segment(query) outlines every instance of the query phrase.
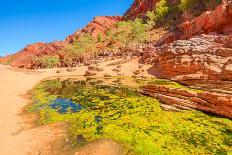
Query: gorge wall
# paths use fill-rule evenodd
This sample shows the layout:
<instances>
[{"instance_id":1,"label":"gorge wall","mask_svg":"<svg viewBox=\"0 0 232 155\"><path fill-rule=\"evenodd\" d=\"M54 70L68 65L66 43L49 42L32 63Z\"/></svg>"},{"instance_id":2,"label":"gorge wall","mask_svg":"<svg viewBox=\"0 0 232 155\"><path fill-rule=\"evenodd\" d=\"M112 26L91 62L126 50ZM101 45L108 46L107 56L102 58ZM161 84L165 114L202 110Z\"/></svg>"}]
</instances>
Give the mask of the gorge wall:
<instances>
[{"instance_id":1,"label":"gorge wall","mask_svg":"<svg viewBox=\"0 0 232 155\"><path fill-rule=\"evenodd\" d=\"M140 62L152 64L154 66L148 70L149 72L157 77L174 80L187 85L203 89L204 92L195 93L179 89L173 89L165 87L158 87L154 85L147 86L143 88L143 92L146 94L157 98L164 103L178 108L189 109L196 109L230 118L232 118L231 112L232 102L232 33L231 29L232 25L232 1L223 1L222 5L217 6L215 10L205 12L201 15L190 21L185 22L178 26L176 31L168 32L166 36L158 41L159 42L150 43L144 51L144 54Z\"/></svg>"}]
</instances>

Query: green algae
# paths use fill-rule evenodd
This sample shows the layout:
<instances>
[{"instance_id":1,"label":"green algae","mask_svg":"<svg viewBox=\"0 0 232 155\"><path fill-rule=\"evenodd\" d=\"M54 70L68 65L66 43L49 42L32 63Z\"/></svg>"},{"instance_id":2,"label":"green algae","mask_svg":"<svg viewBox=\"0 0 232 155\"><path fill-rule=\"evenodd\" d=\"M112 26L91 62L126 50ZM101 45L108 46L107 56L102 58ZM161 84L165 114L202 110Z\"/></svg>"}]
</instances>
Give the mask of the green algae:
<instances>
[{"instance_id":1,"label":"green algae","mask_svg":"<svg viewBox=\"0 0 232 155\"><path fill-rule=\"evenodd\" d=\"M159 105L159 100L139 94L134 87L122 85L108 84L102 81L92 79L87 81L62 80L51 80L40 83L32 92L32 97L35 103L31 106L29 110L38 114L40 124L47 124L55 122L66 122L68 125L68 133L73 146L77 146L81 145L77 139L81 136L88 142L101 138L109 138L120 143L124 146L126 154L152 155L157 154L172 154L176 155L187 154L230 154L232 146L232 121L227 119L205 114L199 111L192 111L170 112L162 110ZM71 99L75 104L80 104L84 107L80 112L61 114L49 106L55 98L64 98ZM164 81L150 80L153 84L170 86L178 88L184 86Z\"/></svg>"}]
</instances>

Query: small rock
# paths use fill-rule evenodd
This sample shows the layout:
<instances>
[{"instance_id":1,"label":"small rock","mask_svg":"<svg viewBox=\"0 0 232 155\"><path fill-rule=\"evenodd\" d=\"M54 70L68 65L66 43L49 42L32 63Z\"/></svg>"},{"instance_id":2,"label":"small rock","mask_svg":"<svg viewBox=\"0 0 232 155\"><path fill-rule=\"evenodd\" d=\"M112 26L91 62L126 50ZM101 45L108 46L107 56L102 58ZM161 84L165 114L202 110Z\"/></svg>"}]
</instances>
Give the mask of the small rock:
<instances>
[{"instance_id":1,"label":"small rock","mask_svg":"<svg viewBox=\"0 0 232 155\"><path fill-rule=\"evenodd\" d=\"M140 64L139 67L139 69L143 68L143 65Z\"/></svg>"},{"instance_id":2,"label":"small rock","mask_svg":"<svg viewBox=\"0 0 232 155\"><path fill-rule=\"evenodd\" d=\"M101 72L105 69L95 66L90 66L89 65L88 70Z\"/></svg>"},{"instance_id":3,"label":"small rock","mask_svg":"<svg viewBox=\"0 0 232 155\"><path fill-rule=\"evenodd\" d=\"M73 72L77 70L78 69L73 68L69 68L65 71L69 72Z\"/></svg>"},{"instance_id":4,"label":"small rock","mask_svg":"<svg viewBox=\"0 0 232 155\"><path fill-rule=\"evenodd\" d=\"M60 73L64 71L65 70L57 70L56 73Z\"/></svg>"},{"instance_id":5,"label":"small rock","mask_svg":"<svg viewBox=\"0 0 232 155\"><path fill-rule=\"evenodd\" d=\"M121 65L117 65L117 68L121 68L122 66Z\"/></svg>"},{"instance_id":6,"label":"small rock","mask_svg":"<svg viewBox=\"0 0 232 155\"><path fill-rule=\"evenodd\" d=\"M117 73L121 71L121 70L117 68L113 68L115 69L111 70Z\"/></svg>"},{"instance_id":7,"label":"small rock","mask_svg":"<svg viewBox=\"0 0 232 155\"><path fill-rule=\"evenodd\" d=\"M85 76L93 76L97 74L95 71L87 70L85 74Z\"/></svg>"},{"instance_id":8,"label":"small rock","mask_svg":"<svg viewBox=\"0 0 232 155\"><path fill-rule=\"evenodd\" d=\"M104 77L112 77L110 74L106 73L105 72Z\"/></svg>"},{"instance_id":9,"label":"small rock","mask_svg":"<svg viewBox=\"0 0 232 155\"><path fill-rule=\"evenodd\" d=\"M143 71L139 70L137 70L133 72L134 75L138 75Z\"/></svg>"}]
</instances>

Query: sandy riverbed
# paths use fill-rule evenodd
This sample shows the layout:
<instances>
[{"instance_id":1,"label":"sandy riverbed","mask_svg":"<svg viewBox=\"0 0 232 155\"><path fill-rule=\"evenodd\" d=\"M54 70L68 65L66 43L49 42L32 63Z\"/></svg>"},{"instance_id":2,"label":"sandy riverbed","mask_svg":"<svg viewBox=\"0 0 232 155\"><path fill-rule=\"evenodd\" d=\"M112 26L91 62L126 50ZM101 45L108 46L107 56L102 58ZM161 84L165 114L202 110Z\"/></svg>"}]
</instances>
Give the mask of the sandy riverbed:
<instances>
[{"instance_id":1,"label":"sandy riverbed","mask_svg":"<svg viewBox=\"0 0 232 155\"><path fill-rule=\"evenodd\" d=\"M56 76L83 75L88 67L78 67L76 71L70 72L64 71L58 74L55 72L60 69L50 69L34 71L29 71L16 69L9 67L0 65L0 131L0 155L21 155L34 154L32 155L41 154L55 154L51 147L53 142L62 137L63 133L63 129L59 125L55 125L36 127L32 127L25 122L25 118L21 116L23 107L24 107L29 103L23 96L38 83L42 80L49 77ZM131 76L133 72L138 68L138 60L137 59L126 62L128 63L122 65L122 69L121 74L127 76ZM111 70L116 66L108 66L108 64L114 62L112 61L100 64L100 67L104 68L104 71L97 76L101 76L107 73L113 75L117 74ZM145 70L151 66L144 66ZM30 118L26 118L26 120L30 120Z\"/></svg>"}]
</instances>

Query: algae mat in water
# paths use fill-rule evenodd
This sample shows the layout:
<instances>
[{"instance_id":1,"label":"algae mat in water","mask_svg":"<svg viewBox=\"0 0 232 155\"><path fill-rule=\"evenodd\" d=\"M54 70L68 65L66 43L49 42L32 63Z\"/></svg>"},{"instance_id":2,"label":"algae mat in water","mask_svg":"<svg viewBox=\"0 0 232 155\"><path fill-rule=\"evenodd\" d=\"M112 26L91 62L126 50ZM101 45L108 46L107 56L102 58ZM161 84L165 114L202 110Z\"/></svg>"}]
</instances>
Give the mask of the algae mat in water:
<instances>
[{"instance_id":1,"label":"algae mat in water","mask_svg":"<svg viewBox=\"0 0 232 155\"><path fill-rule=\"evenodd\" d=\"M74 146L78 146L82 143L86 143L101 138L109 138L120 143L124 146L126 154L150 155L161 154L173 155L200 154L231 154L232 144L232 121L227 119L205 114L198 111L190 111L170 112L162 110L159 105L159 101L153 98L141 95L134 88L118 85L109 85L95 81L79 81L67 80L63 81L59 80L50 80L40 83L32 92L32 96L35 103L30 107L30 111L38 113L40 124L47 124L55 122L67 122L68 126L69 136ZM82 140L77 140L81 138Z\"/></svg>"}]
</instances>

